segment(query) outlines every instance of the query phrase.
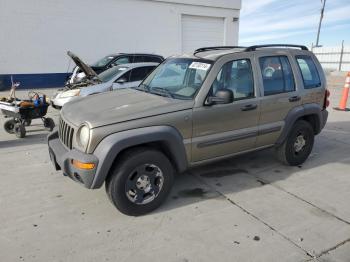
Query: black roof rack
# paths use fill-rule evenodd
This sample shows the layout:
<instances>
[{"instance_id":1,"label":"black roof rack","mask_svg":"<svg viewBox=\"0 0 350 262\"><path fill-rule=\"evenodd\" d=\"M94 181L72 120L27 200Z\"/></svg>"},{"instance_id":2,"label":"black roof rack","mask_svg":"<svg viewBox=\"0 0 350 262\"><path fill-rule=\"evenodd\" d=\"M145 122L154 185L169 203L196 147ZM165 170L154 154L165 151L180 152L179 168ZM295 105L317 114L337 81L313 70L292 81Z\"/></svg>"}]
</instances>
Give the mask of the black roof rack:
<instances>
[{"instance_id":1,"label":"black roof rack","mask_svg":"<svg viewBox=\"0 0 350 262\"><path fill-rule=\"evenodd\" d=\"M246 47L238 46L215 46L213 47L206 47L200 48L194 51L194 55L196 55L197 53L206 52L204 51L219 50L228 50L233 49L244 48Z\"/></svg>"},{"instance_id":2,"label":"black roof rack","mask_svg":"<svg viewBox=\"0 0 350 262\"><path fill-rule=\"evenodd\" d=\"M260 48L277 47L287 47L300 48L302 50L307 50L309 49L305 46L301 45L283 44L268 44L266 45L259 45L251 46L245 49L247 50L244 50L248 52L251 51L255 51Z\"/></svg>"}]
</instances>

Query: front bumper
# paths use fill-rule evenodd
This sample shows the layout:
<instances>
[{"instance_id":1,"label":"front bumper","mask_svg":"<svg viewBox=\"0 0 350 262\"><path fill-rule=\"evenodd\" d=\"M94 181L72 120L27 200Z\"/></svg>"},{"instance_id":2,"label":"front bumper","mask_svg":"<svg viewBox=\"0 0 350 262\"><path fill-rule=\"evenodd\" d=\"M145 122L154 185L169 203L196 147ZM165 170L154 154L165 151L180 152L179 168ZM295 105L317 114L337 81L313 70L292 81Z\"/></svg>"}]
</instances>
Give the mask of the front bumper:
<instances>
[{"instance_id":1,"label":"front bumper","mask_svg":"<svg viewBox=\"0 0 350 262\"><path fill-rule=\"evenodd\" d=\"M97 157L91 154L86 154L78 150L74 149L71 150L66 148L62 143L59 138L57 129L48 135L48 143L50 158L56 170L62 170L63 174L64 175L69 177L75 181L83 185L88 188L92 188L94 178L96 174L99 161ZM95 167L90 170L86 170L78 169L72 165L72 160L77 160L83 163L94 163Z\"/></svg>"}]
</instances>

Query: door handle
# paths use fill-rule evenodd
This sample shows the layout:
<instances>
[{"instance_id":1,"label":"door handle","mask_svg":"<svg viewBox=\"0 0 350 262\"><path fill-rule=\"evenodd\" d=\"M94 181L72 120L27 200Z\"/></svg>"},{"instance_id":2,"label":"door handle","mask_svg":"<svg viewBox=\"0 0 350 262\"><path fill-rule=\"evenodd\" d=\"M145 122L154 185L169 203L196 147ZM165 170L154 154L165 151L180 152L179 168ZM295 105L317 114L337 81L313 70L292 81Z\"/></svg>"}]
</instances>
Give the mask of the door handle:
<instances>
[{"instance_id":1,"label":"door handle","mask_svg":"<svg viewBox=\"0 0 350 262\"><path fill-rule=\"evenodd\" d=\"M299 96L292 96L294 97L290 97L289 100L291 102L296 102L301 100L301 97Z\"/></svg>"},{"instance_id":2,"label":"door handle","mask_svg":"<svg viewBox=\"0 0 350 262\"><path fill-rule=\"evenodd\" d=\"M249 111L257 109L258 106L253 104L248 104L250 105L247 105L241 108L242 111Z\"/></svg>"}]
</instances>

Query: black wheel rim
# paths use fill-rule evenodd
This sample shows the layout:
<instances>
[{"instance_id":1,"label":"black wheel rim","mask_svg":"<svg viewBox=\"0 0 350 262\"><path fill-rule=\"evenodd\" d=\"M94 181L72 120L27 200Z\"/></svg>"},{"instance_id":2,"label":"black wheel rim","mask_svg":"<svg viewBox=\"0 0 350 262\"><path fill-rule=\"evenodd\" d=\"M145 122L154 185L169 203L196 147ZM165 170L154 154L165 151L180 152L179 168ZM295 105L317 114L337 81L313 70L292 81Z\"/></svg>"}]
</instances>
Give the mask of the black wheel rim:
<instances>
[{"instance_id":1,"label":"black wheel rim","mask_svg":"<svg viewBox=\"0 0 350 262\"><path fill-rule=\"evenodd\" d=\"M164 181L163 173L159 167L155 165L151 164L145 164L141 165L134 169L128 177L125 186L125 193L128 199L133 203L139 205L144 205L149 203L156 199L162 189Z\"/></svg>"}]
</instances>

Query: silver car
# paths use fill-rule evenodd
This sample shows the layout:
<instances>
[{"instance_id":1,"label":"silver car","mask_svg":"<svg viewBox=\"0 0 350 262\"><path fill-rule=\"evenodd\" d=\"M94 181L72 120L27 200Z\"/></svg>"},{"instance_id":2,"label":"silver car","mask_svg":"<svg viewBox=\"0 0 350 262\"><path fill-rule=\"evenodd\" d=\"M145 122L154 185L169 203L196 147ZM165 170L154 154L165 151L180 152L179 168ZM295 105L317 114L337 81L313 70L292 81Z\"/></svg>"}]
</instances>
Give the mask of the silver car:
<instances>
[{"instance_id":1,"label":"silver car","mask_svg":"<svg viewBox=\"0 0 350 262\"><path fill-rule=\"evenodd\" d=\"M65 88L58 90L51 99L51 103L54 108L59 109L63 107L66 103L74 100L80 97L83 97L98 93L110 91L121 88L130 88L137 87L145 77L151 73L159 64L157 63L140 63L126 64L114 67L107 70L98 75L90 67L84 63L77 57L73 53L68 53L76 63L78 67L82 69L86 76L83 80L77 83L65 85Z\"/></svg>"}]
</instances>

